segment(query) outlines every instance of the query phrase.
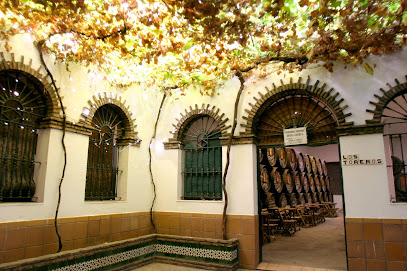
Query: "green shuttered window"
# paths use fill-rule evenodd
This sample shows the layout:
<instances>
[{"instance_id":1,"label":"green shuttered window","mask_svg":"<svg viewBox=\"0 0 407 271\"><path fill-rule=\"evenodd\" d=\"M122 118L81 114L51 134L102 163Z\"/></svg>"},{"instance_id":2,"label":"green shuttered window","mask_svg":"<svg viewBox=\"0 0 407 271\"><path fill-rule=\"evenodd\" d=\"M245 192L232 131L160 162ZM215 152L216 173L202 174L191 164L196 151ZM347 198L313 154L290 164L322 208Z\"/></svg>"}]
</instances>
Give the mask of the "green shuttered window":
<instances>
[{"instance_id":1,"label":"green shuttered window","mask_svg":"<svg viewBox=\"0 0 407 271\"><path fill-rule=\"evenodd\" d=\"M190 122L183 133L184 157L183 180L183 199L190 200L222 200L222 150L220 142L221 131L218 122L209 116L202 116Z\"/></svg>"}]
</instances>

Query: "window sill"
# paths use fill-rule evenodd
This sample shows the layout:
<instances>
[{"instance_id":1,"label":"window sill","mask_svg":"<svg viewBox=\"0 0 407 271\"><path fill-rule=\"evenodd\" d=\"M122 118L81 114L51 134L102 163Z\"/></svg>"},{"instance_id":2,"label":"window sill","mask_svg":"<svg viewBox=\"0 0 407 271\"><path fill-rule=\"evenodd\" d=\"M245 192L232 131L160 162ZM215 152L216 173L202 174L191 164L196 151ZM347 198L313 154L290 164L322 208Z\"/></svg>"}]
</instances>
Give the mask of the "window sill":
<instances>
[{"instance_id":1,"label":"window sill","mask_svg":"<svg viewBox=\"0 0 407 271\"><path fill-rule=\"evenodd\" d=\"M44 202L1 202L0 205L6 205L11 206L9 205L16 206L25 206L25 207L29 206L33 206L44 205Z\"/></svg>"},{"instance_id":2,"label":"window sill","mask_svg":"<svg viewBox=\"0 0 407 271\"><path fill-rule=\"evenodd\" d=\"M183 202L198 203L214 203L218 204L220 203L224 203L224 202L223 198L222 200L188 200L178 199L177 202L181 202L185 203Z\"/></svg>"},{"instance_id":3,"label":"window sill","mask_svg":"<svg viewBox=\"0 0 407 271\"><path fill-rule=\"evenodd\" d=\"M390 202L390 204L391 206L396 205L403 205L407 206L407 202Z\"/></svg>"},{"instance_id":4,"label":"window sill","mask_svg":"<svg viewBox=\"0 0 407 271\"><path fill-rule=\"evenodd\" d=\"M127 200L118 199L116 200L85 200L84 203L87 204L105 204L122 203L127 203Z\"/></svg>"}]
</instances>

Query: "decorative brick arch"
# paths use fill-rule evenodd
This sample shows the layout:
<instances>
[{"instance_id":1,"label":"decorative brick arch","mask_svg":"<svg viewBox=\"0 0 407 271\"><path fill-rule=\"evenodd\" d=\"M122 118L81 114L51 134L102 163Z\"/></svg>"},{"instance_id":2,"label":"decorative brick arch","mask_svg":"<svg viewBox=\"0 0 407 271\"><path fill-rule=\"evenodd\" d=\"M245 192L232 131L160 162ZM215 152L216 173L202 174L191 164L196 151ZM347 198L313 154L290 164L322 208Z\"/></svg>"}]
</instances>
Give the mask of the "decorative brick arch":
<instances>
[{"instance_id":1,"label":"decorative brick arch","mask_svg":"<svg viewBox=\"0 0 407 271\"><path fill-rule=\"evenodd\" d=\"M125 101L122 101L120 96L111 94L109 97L105 92L103 96L99 93L97 97L93 95L93 101L89 100L88 103L90 107L88 108L85 107L82 114L81 114L84 119L85 120L81 120L82 123L89 127L91 126L92 120L96 110L105 105L110 104L119 108L124 120L125 120L124 125L125 132L124 136L119 139L121 145L132 144L138 145L142 141L137 138L135 119L136 118L132 118L132 114L129 110L129 106L125 107Z\"/></svg>"},{"instance_id":2,"label":"decorative brick arch","mask_svg":"<svg viewBox=\"0 0 407 271\"><path fill-rule=\"evenodd\" d=\"M211 109L209 103L208 105L202 104L200 109L196 103L194 108L190 105L189 110L185 109L185 115L181 113L181 119L176 118L177 123L173 125L175 130L169 132L173 134L173 137L169 139L169 141L164 143L165 149L176 149L181 148L181 138L184 131L188 124L189 123L199 117L204 116L209 116L216 120L219 124L221 131L222 137L228 136L227 130L232 126L226 126L225 123L230 119L226 118L224 119L225 114L223 113L219 115L220 110L214 106Z\"/></svg>"},{"instance_id":3,"label":"decorative brick arch","mask_svg":"<svg viewBox=\"0 0 407 271\"><path fill-rule=\"evenodd\" d=\"M391 86L391 84L387 83L387 86L390 88L387 91L382 88L380 88L382 95L380 96L374 93L374 97L378 100L376 102L374 101L369 101L369 105L370 104L376 107L374 110L366 109L366 111L373 114L373 115L372 119L366 120L367 125L368 124L380 124L382 115L383 112L388 103L394 99L396 97L407 92L407 82L401 84L397 78L395 80L396 84L395 86ZM407 81L407 74L405 77Z\"/></svg>"},{"instance_id":4,"label":"decorative brick arch","mask_svg":"<svg viewBox=\"0 0 407 271\"><path fill-rule=\"evenodd\" d=\"M47 113L45 118L45 122L51 119L57 120L61 119L60 113L61 112L57 96L56 91L52 85L51 81L49 79L48 75L42 75L40 71L41 71L42 67L39 67L36 71L32 67L32 59L30 59L28 64L24 64L24 56L21 56L21 61L16 61L14 53L11 53L10 56L11 60L5 60L3 52L0 52L1 61L0 62L0 71L5 70L16 70L24 72L28 76L34 78L42 84L44 88L44 94L46 98L47 104Z\"/></svg>"},{"instance_id":5,"label":"decorative brick arch","mask_svg":"<svg viewBox=\"0 0 407 271\"><path fill-rule=\"evenodd\" d=\"M245 132L241 132L241 136L255 136L256 125L263 112L271 105L275 102L289 95L302 95L314 98L322 103L326 106L337 121L337 127L345 127L352 126L354 122L346 122L346 118L352 114L343 112L349 105L342 105L344 98L337 99L339 92L334 92L333 87L325 91L326 83L319 87L319 80L316 81L314 85L310 84L310 76L305 83L301 83L302 78L300 76L295 84L292 78L290 78L290 83L286 84L281 80L281 85L277 86L273 83L272 89L266 88L266 92L265 94L258 92L259 97L254 97L256 104L249 103L251 109L246 109L246 115L242 116L245 122L240 125L245 128Z\"/></svg>"}]
</instances>

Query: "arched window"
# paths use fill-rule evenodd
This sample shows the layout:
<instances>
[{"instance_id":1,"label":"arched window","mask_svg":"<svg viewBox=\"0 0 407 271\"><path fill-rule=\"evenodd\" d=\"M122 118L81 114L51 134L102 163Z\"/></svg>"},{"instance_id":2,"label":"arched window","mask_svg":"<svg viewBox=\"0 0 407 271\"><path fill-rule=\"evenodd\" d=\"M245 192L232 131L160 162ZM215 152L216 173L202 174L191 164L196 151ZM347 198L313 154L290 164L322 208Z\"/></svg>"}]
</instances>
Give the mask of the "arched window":
<instances>
[{"instance_id":1,"label":"arched window","mask_svg":"<svg viewBox=\"0 0 407 271\"><path fill-rule=\"evenodd\" d=\"M117 195L117 183L119 170L118 167L118 146L117 142L120 137L123 137L125 132L124 117L120 108L114 105L108 104L102 106L95 111L91 124L94 129L90 137L89 142L87 172L85 195L85 200L114 200Z\"/></svg>"},{"instance_id":2,"label":"arched window","mask_svg":"<svg viewBox=\"0 0 407 271\"><path fill-rule=\"evenodd\" d=\"M41 121L46 114L47 108L46 98L44 93L45 89L41 82L32 76L24 72L16 70L2 70L0 73L0 124L1 122L0 134L0 202L8 202L31 201L35 193L34 168L36 161L34 160L37 144L37 130Z\"/></svg>"},{"instance_id":3,"label":"arched window","mask_svg":"<svg viewBox=\"0 0 407 271\"><path fill-rule=\"evenodd\" d=\"M207 116L201 116L188 123L182 135L182 142L184 146L183 181L183 199L190 200L222 200L222 150L220 142L221 132L219 123L211 117Z\"/></svg>"},{"instance_id":4,"label":"arched window","mask_svg":"<svg viewBox=\"0 0 407 271\"><path fill-rule=\"evenodd\" d=\"M391 166L394 179L394 186L396 194L396 201L401 202L407 202L407 169L406 165L407 157L407 95L406 90L388 102L384 108L382 113L381 120L384 125L384 135L387 140L384 142L388 142L389 146L385 149L391 153L386 157L391 157L387 164Z\"/></svg>"}]
</instances>

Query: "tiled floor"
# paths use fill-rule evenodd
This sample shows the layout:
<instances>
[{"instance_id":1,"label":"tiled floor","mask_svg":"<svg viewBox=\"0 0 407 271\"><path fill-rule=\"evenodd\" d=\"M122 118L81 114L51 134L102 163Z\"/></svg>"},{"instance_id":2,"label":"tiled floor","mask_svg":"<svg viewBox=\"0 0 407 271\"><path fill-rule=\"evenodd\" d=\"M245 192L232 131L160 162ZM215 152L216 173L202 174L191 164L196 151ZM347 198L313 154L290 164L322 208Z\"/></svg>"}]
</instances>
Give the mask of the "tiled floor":
<instances>
[{"instance_id":1,"label":"tiled floor","mask_svg":"<svg viewBox=\"0 0 407 271\"><path fill-rule=\"evenodd\" d=\"M206 269L200 269L188 267L173 265L161 263L154 263L132 270L135 271L199 271L208 270ZM248 271L250 270L244 269L237 269L237 271Z\"/></svg>"},{"instance_id":2,"label":"tiled floor","mask_svg":"<svg viewBox=\"0 0 407 271\"><path fill-rule=\"evenodd\" d=\"M321 268L305 267L297 266L293 266L280 264L264 263L260 263L257 268L257 270L276 271L344 271L342 270L331 269Z\"/></svg>"},{"instance_id":3,"label":"tiled floor","mask_svg":"<svg viewBox=\"0 0 407 271\"><path fill-rule=\"evenodd\" d=\"M257 268L257 270L278 271L340 271L335 269L315 268L310 267L292 266L286 265L265 263L261 263ZM206 269L199 269L188 267L179 266L166 264L162 263L153 263L136 269L133 271L191 271L201 271ZM236 271L248 271L250 270L244 269L239 269Z\"/></svg>"},{"instance_id":4,"label":"tiled floor","mask_svg":"<svg viewBox=\"0 0 407 271\"><path fill-rule=\"evenodd\" d=\"M339 217L331 218L326 218L326 222L310 228L302 228L292 237L276 235L276 240L265 244L262 248L262 262L270 264L274 264L273 268L278 268L269 270L291 270L295 271L302 270L343 270L347 270L343 215L340 211ZM297 266L305 267L301 269ZM311 269L304 268L309 266Z\"/></svg>"}]
</instances>

